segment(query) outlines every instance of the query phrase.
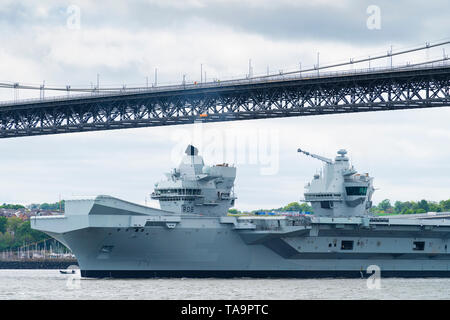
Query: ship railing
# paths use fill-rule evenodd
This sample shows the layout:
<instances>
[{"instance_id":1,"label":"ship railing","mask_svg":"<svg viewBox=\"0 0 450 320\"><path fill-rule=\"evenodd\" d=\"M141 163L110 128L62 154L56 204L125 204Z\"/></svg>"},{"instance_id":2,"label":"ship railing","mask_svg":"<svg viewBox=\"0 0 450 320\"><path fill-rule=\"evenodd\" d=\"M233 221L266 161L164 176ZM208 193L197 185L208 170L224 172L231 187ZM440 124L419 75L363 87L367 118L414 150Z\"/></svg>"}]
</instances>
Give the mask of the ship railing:
<instances>
[{"instance_id":1,"label":"ship railing","mask_svg":"<svg viewBox=\"0 0 450 320\"><path fill-rule=\"evenodd\" d=\"M160 199L165 198L163 199L172 198L186 198L191 199L204 198L204 195L198 195L186 194L168 193L164 194L156 193L152 193L151 196L152 199Z\"/></svg>"}]
</instances>

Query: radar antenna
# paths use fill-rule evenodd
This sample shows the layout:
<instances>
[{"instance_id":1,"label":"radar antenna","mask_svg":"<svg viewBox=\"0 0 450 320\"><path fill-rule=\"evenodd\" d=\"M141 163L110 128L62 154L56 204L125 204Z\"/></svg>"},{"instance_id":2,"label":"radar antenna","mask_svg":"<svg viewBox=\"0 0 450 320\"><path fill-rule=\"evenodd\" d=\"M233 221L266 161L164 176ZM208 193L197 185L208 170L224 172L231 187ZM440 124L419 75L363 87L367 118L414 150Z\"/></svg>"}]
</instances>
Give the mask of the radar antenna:
<instances>
[{"instance_id":1,"label":"radar antenna","mask_svg":"<svg viewBox=\"0 0 450 320\"><path fill-rule=\"evenodd\" d=\"M310 153L306 151L302 150L300 148L296 151L317 159L329 164L333 164L333 161L330 159L314 154Z\"/></svg>"}]
</instances>

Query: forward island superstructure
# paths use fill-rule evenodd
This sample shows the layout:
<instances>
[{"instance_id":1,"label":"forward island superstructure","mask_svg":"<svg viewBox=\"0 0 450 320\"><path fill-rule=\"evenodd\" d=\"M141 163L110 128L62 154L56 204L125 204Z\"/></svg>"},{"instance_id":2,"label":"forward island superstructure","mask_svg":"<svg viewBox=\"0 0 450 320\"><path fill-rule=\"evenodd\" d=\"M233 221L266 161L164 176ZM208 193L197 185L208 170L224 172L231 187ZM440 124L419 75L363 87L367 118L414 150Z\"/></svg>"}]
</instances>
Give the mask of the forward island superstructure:
<instances>
[{"instance_id":1,"label":"forward island superstructure","mask_svg":"<svg viewBox=\"0 0 450 320\"><path fill-rule=\"evenodd\" d=\"M188 146L180 166L166 175L166 179L156 184L151 198L159 200L161 209L147 207L107 196L98 196L93 199L66 201L65 215L32 218L32 228L43 231L66 245L76 255L83 277L368 277L368 267L378 266L382 276L419 277L430 276L450 276L450 256L448 251L450 231L450 213L442 213L378 217L370 214L371 198L374 191L373 178L366 174L359 174L349 162L346 150L340 150L334 160L309 153L300 149L297 151L325 162L322 173L314 175L313 179L305 188L305 200L312 205L315 214L260 216L228 216L227 212L236 199L233 190L236 168L224 164L208 167L194 146Z\"/></svg>"},{"instance_id":2,"label":"forward island superstructure","mask_svg":"<svg viewBox=\"0 0 450 320\"><path fill-rule=\"evenodd\" d=\"M209 216L220 216L227 212L230 207L234 206L235 197L233 191L234 182L236 175L236 168L224 163L214 166L205 166L202 157L198 155L198 149L189 144L179 167L166 174L166 180L156 183L154 192L151 194L151 198L159 200L161 209L176 213L196 213Z\"/></svg>"}]
</instances>

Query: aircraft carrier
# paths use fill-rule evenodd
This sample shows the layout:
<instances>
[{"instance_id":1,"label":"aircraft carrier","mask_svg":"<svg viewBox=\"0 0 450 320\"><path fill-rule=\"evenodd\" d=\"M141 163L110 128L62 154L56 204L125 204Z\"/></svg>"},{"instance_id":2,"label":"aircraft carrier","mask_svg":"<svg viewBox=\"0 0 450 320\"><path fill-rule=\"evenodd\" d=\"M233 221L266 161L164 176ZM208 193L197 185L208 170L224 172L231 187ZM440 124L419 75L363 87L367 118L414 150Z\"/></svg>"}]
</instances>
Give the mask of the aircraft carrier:
<instances>
[{"instance_id":1,"label":"aircraft carrier","mask_svg":"<svg viewBox=\"0 0 450 320\"><path fill-rule=\"evenodd\" d=\"M206 166L196 147L189 145L179 167L166 174L166 179L157 183L151 197L159 201L161 210L102 195L90 199L66 201L64 215L32 217L32 228L43 231L64 244L76 255L83 277L332 277L368 277L368 267L378 267L382 277L450 277L450 213L444 213L392 216L374 216L370 214L373 180L367 173L360 174L351 166L345 150L340 150L333 160L298 149L299 153L308 155L323 162L324 166L320 174L315 174L312 181L305 186L305 201L312 203L314 214L259 216L231 216L226 214L236 200L233 190L236 168L225 164Z\"/></svg>"}]
</instances>

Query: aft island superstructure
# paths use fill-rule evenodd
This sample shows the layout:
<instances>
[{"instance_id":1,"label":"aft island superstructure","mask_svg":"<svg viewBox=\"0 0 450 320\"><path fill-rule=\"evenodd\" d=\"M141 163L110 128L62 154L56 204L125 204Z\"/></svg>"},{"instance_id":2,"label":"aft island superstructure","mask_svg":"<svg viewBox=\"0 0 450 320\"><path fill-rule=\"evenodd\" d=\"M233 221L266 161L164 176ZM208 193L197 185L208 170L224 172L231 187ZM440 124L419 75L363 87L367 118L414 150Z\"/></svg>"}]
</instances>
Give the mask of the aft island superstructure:
<instances>
[{"instance_id":1,"label":"aft island superstructure","mask_svg":"<svg viewBox=\"0 0 450 320\"><path fill-rule=\"evenodd\" d=\"M147 207L107 196L98 196L93 199L66 201L65 215L32 218L32 227L45 232L70 248L77 258L83 277L357 277L368 276L366 271L369 266L379 268L382 276L450 276L450 255L448 251L450 243L450 213L376 217L370 214L374 189L372 177L365 173L360 174L351 166L345 150L340 150L334 160L297 150L324 162L324 169L306 186L305 201L312 203L314 214L262 216L228 216L227 212L236 199L233 188L237 169L226 164L206 167L195 146L188 146L180 166L167 174L165 180L157 183L151 197L159 200L161 209Z\"/></svg>"}]
</instances>

